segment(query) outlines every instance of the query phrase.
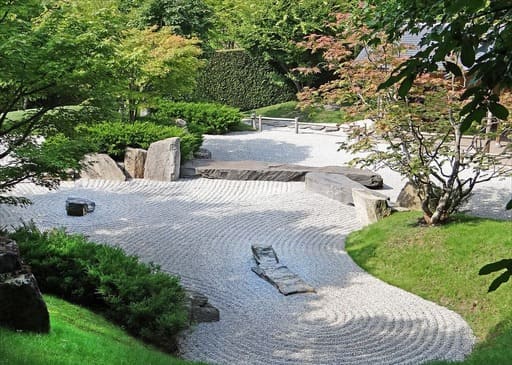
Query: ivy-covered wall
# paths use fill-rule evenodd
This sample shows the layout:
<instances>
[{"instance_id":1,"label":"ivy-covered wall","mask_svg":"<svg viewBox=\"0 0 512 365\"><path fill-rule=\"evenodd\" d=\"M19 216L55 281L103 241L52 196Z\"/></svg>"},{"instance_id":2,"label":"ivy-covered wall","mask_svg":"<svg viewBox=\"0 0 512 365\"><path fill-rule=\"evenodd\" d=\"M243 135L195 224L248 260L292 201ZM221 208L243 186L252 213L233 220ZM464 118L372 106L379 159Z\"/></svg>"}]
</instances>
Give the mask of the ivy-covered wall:
<instances>
[{"instance_id":1,"label":"ivy-covered wall","mask_svg":"<svg viewBox=\"0 0 512 365\"><path fill-rule=\"evenodd\" d=\"M195 99L201 101L216 102L236 107L243 111L292 100L295 98L295 88L289 84L283 76L278 73L266 62L262 59L251 56L244 50L223 50L213 53L198 79Z\"/></svg>"}]
</instances>

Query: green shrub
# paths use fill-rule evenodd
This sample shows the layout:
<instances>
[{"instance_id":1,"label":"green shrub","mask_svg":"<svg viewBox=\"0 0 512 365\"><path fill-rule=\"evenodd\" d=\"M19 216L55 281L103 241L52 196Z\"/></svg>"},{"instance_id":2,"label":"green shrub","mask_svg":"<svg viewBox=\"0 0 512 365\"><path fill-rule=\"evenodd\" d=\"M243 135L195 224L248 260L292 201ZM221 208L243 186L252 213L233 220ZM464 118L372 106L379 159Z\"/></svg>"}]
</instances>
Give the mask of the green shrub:
<instances>
[{"instance_id":1,"label":"green shrub","mask_svg":"<svg viewBox=\"0 0 512 365\"><path fill-rule=\"evenodd\" d=\"M188 129L193 133L201 134L205 133L214 134L220 134L225 133L234 128L241 122L242 115L238 109L224 105L209 103L200 103L172 102L162 100L159 104L157 110L152 114L151 119L158 123L165 124L173 123L178 118L183 118L187 123Z\"/></svg>"},{"instance_id":2,"label":"green shrub","mask_svg":"<svg viewBox=\"0 0 512 365\"><path fill-rule=\"evenodd\" d=\"M41 232L31 224L18 229L9 236L18 243L22 256L31 267L43 292L57 295L67 300L98 310L123 327L130 333L167 350L175 348L175 337L178 331L186 327L188 317L184 304L185 294L177 278L164 273L155 265L142 263L134 256L127 255L119 248L88 242L83 235L68 234L63 230L56 230Z\"/></svg>"},{"instance_id":3,"label":"green shrub","mask_svg":"<svg viewBox=\"0 0 512 365\"><path fill-rule=\"evenodd\" d=\"M253 57L243 50L230 50L226 51L219 51L213 54L199 76L195 96L197 100L224 104L244 110L248 110L284 102L295 99L295 89L283 76L279 74L266 62L261 58Z\"/></svg>"},{"instance_id":4,"label":"green shrub","mask_svg":"<svg viewBox=\"0 0 512 365\"><path fill-rule=\"evenodd\" d=\"M123 160L126 147L130 147L147 149L151 143L164 139L172 137L180 137L181 141L181 152L182 160L188 159L201 146L202 140L202 136L197 134L192 134L183 129L176 126L164 126L149 122L136 122L132 123L118 122L105 122L91 125L82 125L78 127L78 131L83 137L97 152L106 153L117 160Z\"/></svg>"}]
</instances>

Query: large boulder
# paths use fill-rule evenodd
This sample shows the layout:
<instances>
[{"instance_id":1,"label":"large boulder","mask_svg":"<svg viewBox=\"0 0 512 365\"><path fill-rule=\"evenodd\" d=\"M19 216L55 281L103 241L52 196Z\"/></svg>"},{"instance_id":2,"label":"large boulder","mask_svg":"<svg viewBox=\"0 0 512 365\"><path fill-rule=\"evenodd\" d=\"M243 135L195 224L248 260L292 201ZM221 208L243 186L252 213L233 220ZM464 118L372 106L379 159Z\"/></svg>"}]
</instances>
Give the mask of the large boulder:
<instances>
[{"instance_id":1,"label":"large boulder","mask_svg":"<svg viewBox=\"0 0 512 365\"><path fill-rule=\"evenodd\" d=\"M356 211L356 215L364 227L365 226L374 223L383 218L390 215L392 211L388 204L388 198L383 195L367 189L353 189L352 191L354 204Z\"/></svg>"},{"instance_id":2,"label":"large boulder","mask_svg":"<svg viewBox=\"0 0 512 365\"><path fill-rule=\"evenodd\" d=\"M38 288L36 279L30 271L29 267L22 264L19 254L19 250L15 241L8 239L4 237L0 237L0 326L4 326L16 330L39 332L45 333L49 332L50 327L49 314L45 303Z\"/></svg>"},{"instance_id":3,"label":"large boulder","mask_svg":"<svg viewBox=\"0 0 512 365\"><path fill-rule=\"evenodd\" d=\"M112 158L106 154L89 154L84 157L83 163L84 167L80 174L81 178L90 179L99 179L119 181L125 181L126 177L123 172Z\"/></svg>"},{"instance_id":4,"label":"large boulder","mask_svg":"<svg viewBox=\"0 0 512 365\"><path fill-rule=\"evenodd\" d=\"M143 149L137 148L132 148L128 147L125 152L124 163L124 168L127 175L131 178L144 178L144 167L147 155L147 151Z\"/></svg>"},{"instance_id":5,"label":"large boulder","mask_svg":"<svg viewBox=\"0 0 512 365\"><path fill-rule=\"evenodd\" d=\"M306 189L322 195L345 204L353 205L352 189L365 189L365 187L359 183L343 175L318 172L313 172L305 174L305 183Z\"/></svg>"},{"instance_id":6,"label":"large boulder","mask_svg":"<svg viewBox=\"0 0 512 365\"><path fill-rule=\"evenodd\" d=\"M180 138L174 137L152 143L148 150L144 170L144 179L164 181L175 181L179 179L180 175L180 161L181 157L180 150Z\"/></svg>"},{"instance_id":7,"label":"large boulder","mask_svg":"<svg viewBox=\"0 0 512 365\"><path fill-rule=\"evenodd\" d=\"M418 195L417 189L409 182L407 182L400 192L397 198L397 203L399 207L420 211L422 210L422 203Z\"/></svg>"}]
</instances>

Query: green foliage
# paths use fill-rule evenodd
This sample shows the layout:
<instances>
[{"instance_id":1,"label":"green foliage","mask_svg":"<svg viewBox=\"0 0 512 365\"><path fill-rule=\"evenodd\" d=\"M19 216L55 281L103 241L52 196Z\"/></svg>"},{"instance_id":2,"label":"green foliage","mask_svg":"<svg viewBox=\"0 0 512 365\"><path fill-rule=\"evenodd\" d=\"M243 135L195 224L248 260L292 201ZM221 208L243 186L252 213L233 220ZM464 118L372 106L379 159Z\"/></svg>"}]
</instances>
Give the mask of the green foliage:
<instances>
[{"instance_id":1,"label":"green foliage","mask_svg":"<svg viewBox=\"0 0 512 365\"><path fill-rule=\"evenodd\" d=\"M78 132L83 140L91 146L95 151L108 154L116 160L123 160L126 147L140 148L147 149L151 143L164 139L174 137L180 137L180 141L181 155L183 160L188 159L201 145L203 137L199 134L192 134L176 126L164 126L150 122L136 122L132 123L118 122L104 122L92 125L82 125L77 128Z\"/></svg>"},{"instance_id":2,"label":"green foliage","mask_svg":"<svg viewBox=\"0 0 512 365\"><path fill-rule=\"evenodd\" d=\"M22 333L0 328L0 347L2 356L0 363L14 365L69 365L84 364L107 365L117 364L132 365L148 364L159 365L183 365L192 363L184 360L180 360L156 350L127 335L123 330L110 323L99 315L78 306L73 305L55 297L45 295L44 298L50 314L51 330L48 335L43 335L28 333Z\"/></svg>"},{"instance_id":3,"label":"green foliage","mask_svg":"<svg viewBox=\"0 0 512 365\"><path fill-rule=\"evenodd\" d=\"M263 0L256 2L247 2L232 0L209 0L220 14L221 21L219 27L215 29L217 41L222 40L224 34L224 44L233 43L249 51L252 55L260 57L269 62L282 74L294 83L297 92L304 86L332 76L330 72L320 75L301 75L294 69L300 66L309 66L318 62L319 58L317 54L301 47L298 43L303 41L306 35L323 31L330 31L325 22L332 18L332 12L345 10L352 1L322 0Z\"/></svg>"},{"instance_id":4,"label":"green foliage","mask_svg":"<svg viewBox=\"0 0 512 365\"><path fill-rule=\"evenodd\" d=\"M487 292L489 284L487 278L478 275L478 269L483 263L495 261L510 254L512 247L512 222L475 218L458 215L448 224L438 227L418 225L419 213L396 213L387 218L362 230L350 234L346 242L346 250L356 263L370 273L387 282L451 309L460 314L469 324L480 341L464 364L506 364L512 357L512 318L510 310L512 291L504 288L489 294Z\"/></svg>"},{"instance_id":5,"label":"green foliage","mask_svg":"<svg viewBox=\"0 0 512 365\"><path fill-rule=\"evenodd\" d=\"M227 132L239 124L242 116L238 109L224 105L209 103L201 103L171 102L162 100L159 104L156 112L150 116L152 119L161 124L173 124L177 118L184 119L187 123L187 127L191 132L201 134L205 133L214 134L221 134Z\"/></svg>"},{"instance_id":6,"label":"green foliage","mask_svg":"<svg viewBox=\"0 0 512 365\"><path fill-rule=\"evenodd\" d=\"M291 100L295 97L293 87L266 62L261 57L251 56L244 50L231 50L229 51L220 51L212 54L207 64L199 76L195 95L197 99L229 105L244 110L248 110Z\"/></svg>"},{"instance_id":7,"label":"green foliage","mask_svg":"<svg viewBox=\"0 0 512 365\"><path fill-rule=\"evenodd\" d=\"M342 110L326 110L322 107L312 107L314 106L299 109L298 101L292 101L258 108L245 113L249 117L252 113L266 117L289 118L299 117L299 122L324 123L344 123L347 119L347 114Z\"/></svg>"},{"instance_id":8,"label":"green foliage","mask_svg":"<svg viewBox=\"0 0 512 365\"><path fill-rule=\"evenodd\" d=\"M47 232L41 232L32 226L25 226L16 230L11 236L18 244L23 258L30 264L42 291L46 293L55 294L69 300L101 311L109 318L121 325L129 332L168 351L174 349L176 333L187 326L187 314L184 304L184 292L179 284L179 280L162 272L155 265L142 263L134 256L128 256L119 248L88 242L83 235L68 235L62 230L54 230Z\"/></svg>"},{"instance_id":9,"label":"green foliage","mask_svg":"<svg viewBox=\"0 0 512 365\"><path fill-rule=\"evenodd\" d=\"M117 91L123 101L122 116L132 121L138 118L137 111L140 106L151 104L153 99L164 96L179 99L191 93L194 89L197 73L203 62L198 58L201 53L197 40L184 38L173 34L169 27L162 27L157 31L153 29L129 29L124 32L124 37L118 49L115 67L118 79Z\"/></svg>"},{"instance_id":10,"label":"green foliage","mask_svg":"<svg viewBox=\"0 0 512 365\"><path fill-rule=\"evenodd\" d=\"M88 110L77 112L59 107L65 99L71 99L84 106L110 99L104 93L109 83L111 73L109 61L114 53L115 37L118 27L114 21L115 9L106 8L97 13L89 8L84 2L69 2L56 0L44 2L30 0L9 2L2 9L0 20L0 106L0 159L7 157L11 160L9 164L0 166L0 194L10 190L19 182L25 179L44 186L55 187L67 168L77 163L80 149L66 144L62 138L44 143L38 143L32 135L47 137L72 129L73 125L88 118ZM11 118L8 114L13 110L20 108L25 104L34 104L36 108ZM0 198L2 202L15 203L21 200Z\"/></svg>"},{"instance_id":11,"label":"green foliage","mask_svg":"<svg viewBox=\"0 0 512 365\"><path fill-rule=\"evenodd\" d=\"M496 278L493 281L490 285L488 291L490 292L494 291L499 288L501 284L505 283L509 280L512 275L512 259L502 259L502 260L491 263L484 266L479 270L479 275L487 275L492 273L501 271L506 270Z\"/></svg>"},{"instance_id":12,"label":"green foliage","mask_svg":"<svg viewBox=\"0 0 512 365\"><path fill-rule=\"evenodd\" d=\"M43 142L35 138L27 138L22 145L14 150L9 157L11 162L4 163L0 170L0 192L11 189L15 185L22 180L26 180L31 181L48 188L55 188L59 183L61 179L68 178L69 171L75 169L79 169L79 161L85 153L90 151L89 147L81 140L75 141L60 133L55 135L47 137ZM9 196L10 197L0 197L0 203L27 205L31 202L25 198Z\"/></svg>"},{"instance_id":13,"label":"green foliage","mask_svg":"<svg viewBox=\"0 0 512 365\"><path fill-rule=\"evenodd\" d=\"M395 0L385 2L371 0L373 10L368 13L367 22L375 32L385 31L391 41L398 40L405 31L416 33L424 31L421 43L424 47L415 55L396 68L386 83L387 87L398 82L405 91L409 82L425 71L432 71L436 69L439 62L444 62L448 59L458 59L467 70L468 90L461 98L468 101L467 108L461 109L461 116L471 119L467 122L467 129L473 121L480 122L486 113L473 113L477 110L492 111L500 120L509 117L506 109L500 102L499 91L512 86L512 59L511 55L512 45L512 6L509 1L449 1L431 0L419 2L414 0ZM447 63L447 70L457 77L460 73L460 68L452 63Z\"/></svg>"},{"instance_id":14,"label":"green foliage","mask_svg":"<svg viewBox=\"0 0 512 365\"><path fill-rule=\"evenodd\" d=\"M208 31L212 24L213 10L202 0L149 0L144 2L140 11L140 23L144 26L168 26L174 34L185 36L194 36L205 41L208 35Z\"/></svg>"}]
</instances>

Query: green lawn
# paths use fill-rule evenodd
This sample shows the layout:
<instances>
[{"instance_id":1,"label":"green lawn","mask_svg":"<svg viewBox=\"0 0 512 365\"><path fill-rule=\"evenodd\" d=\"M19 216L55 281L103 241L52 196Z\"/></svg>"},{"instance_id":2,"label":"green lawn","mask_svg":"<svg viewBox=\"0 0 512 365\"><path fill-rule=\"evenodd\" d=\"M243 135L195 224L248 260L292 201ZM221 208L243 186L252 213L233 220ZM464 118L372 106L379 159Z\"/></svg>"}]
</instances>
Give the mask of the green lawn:
<instances>
[{"instance_id":1,"label":"green lawn","mask_svg":"<svg viewBox=\"0 0 512 365\"><path fill-rule=\"evenodd\" d=\"M277 104L256 109L245 112L246 116L250 116L252 113L266 117L292 118L299 117L299 122L332 123L342 123L346 122L345 114L341 111L328 111L321 108L310 108L306 111L302 111L296 108L298 102L294 101L291 101L283 103Z\"/></svg>"},{"instance_id":2,"label":"green lawn","mask_svg":"<svg viewBox=\"0 0 512 365\"><path fill-rule=\"evenodd\" d=\"M19 365L72 365L81 364L110 365L115 364L136 365L182 365L195 363L180 360L152 348L129 336L119 328L111 324L102 317L82 308L50 296L44 296L49 309L51 321L51 332L47 335L20 333L0 328L0 364Z\"/></svg>"},{"instance_id":3,"label":"green lawn","mask_svg":"<svg viewBox=\"0 0 512 365\"><path fill-rule=\"evenodd\" d=\"M410 212L396 214L350 235L346 243L346 249L349 254L363 269L385 281L449 308L462 315L472 328L479 341L473 353L463 364L512 364L512 283L504 284L494 293L487 293L487 288L496 275L478 276L479 268L485 264L504 258L512 257L512 222L474 218L461 215L445 226L433 227L418 226L419 213Z\"/></svg>"}]
</instances>

